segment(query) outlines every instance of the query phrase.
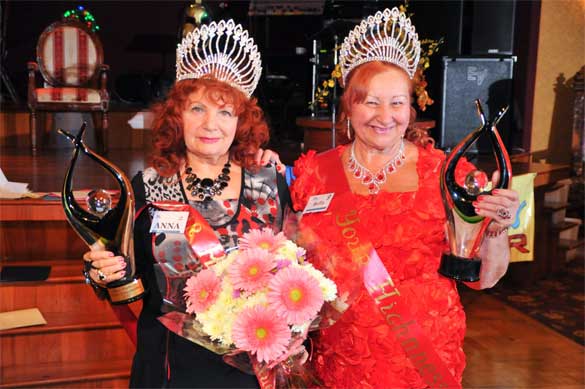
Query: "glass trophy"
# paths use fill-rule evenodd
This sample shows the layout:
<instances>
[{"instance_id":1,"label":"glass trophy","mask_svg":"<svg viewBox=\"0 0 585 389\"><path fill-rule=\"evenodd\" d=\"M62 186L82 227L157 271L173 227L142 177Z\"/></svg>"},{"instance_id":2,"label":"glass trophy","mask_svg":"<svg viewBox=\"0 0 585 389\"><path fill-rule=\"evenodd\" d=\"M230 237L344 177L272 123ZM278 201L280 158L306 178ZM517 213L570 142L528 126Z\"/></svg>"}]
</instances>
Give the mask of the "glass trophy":
<instances>
[{"instance_id":1,"label":"glass trophy","mask_svg":"<svg viewBox=\"0 0 585 389\"><path fill-rule=\"evenodd\" d=\"M97 154L85 145L82 138L86 127L85 121L81 127L79 133L75 136L61 129L57 130L63 135L69 138L75 146L69 167L66 174L62 190L62 203L65 214L72 228L90 248L95 249L101 248L112 252L117 256L124 256L126 264L124 277L118 280L110 282L106 285L109 299L112 304L126 304L139 299L143 296L144 290L141 280L135 277L135 260L134 255L133 232L135 208L134 195L130 181L122 171L111 162ZM100 189L94 190L88 194L87 203L87 211L76 202L72 190L72 183L74 171L81 152L95 161L113 176L120 188L120 196L116 205L112 208L112 200L107 191Z\"/></svg>"},{"instance_id":2,"label":"glass trophy","mask_svg":"<svg viewBox=\"0 0 585 389\"><path fill-rule=\"evenodd\" d=\"M496 126L507 111L508 107L501 109L491 121L487 121L479 100L475 100L477 111L481 121L481 126L476 129L462 140L452 151L446 159L442 167L440 183L442 197L447 219L447 237L450 251L442 255L439 273L459 281L474 282L479 280L481 261L476 257L491 219L476 214L473 204L480 195L490 195L494 189L509 188L512 174L510 159ZM459 185L455 180L455 171L458 163L468 149L482 136L488 137L495 157L500 180L490 188L486 173L480 170L474 170L467 174L463 185Z\"/></svg>"}]
</instances>

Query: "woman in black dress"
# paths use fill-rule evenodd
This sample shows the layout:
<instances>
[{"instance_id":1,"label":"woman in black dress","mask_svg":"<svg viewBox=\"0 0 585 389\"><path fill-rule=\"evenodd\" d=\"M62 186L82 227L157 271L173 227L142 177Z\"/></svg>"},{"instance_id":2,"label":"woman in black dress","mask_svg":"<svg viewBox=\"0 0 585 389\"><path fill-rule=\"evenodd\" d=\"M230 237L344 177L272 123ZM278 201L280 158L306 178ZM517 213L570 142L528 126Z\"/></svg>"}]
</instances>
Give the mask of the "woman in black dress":
<instances>
[{"instance_id":1,"label":"woman in black dress","mask_svg":"<svg viewBox=\"0 0 585 389\"><path fill-rule=\"evenodd\" d=\"M266 227L279 230L282 224L283 210L290 201L286 182L274 165L257 166L256 161L259 147L268 140L268 129L256 100L250 97L258 81L261 69L260 58L256 47L245 31L231 21L205 26L185 38L178 49L177 80L164 103L154 107L153 148L150 167L133 178L137 209L156 201L177 201L190 205L202 215L213 229L221 245L227 250L237 246L239 237L248 230ZM130 382L130 387L259 387L256 378L226 364L221 357L169 331L158 319L166 311L161 292L165 292L158 267L175 253L189 253L188 243L183 234L156 233L154 239L149 231L152 212L142 212L136 222L134 232L137 273L145 285L144 305L138 321L138 338ZM86 274L95 288L103 288L107 283L121 278L124 266L121 258L103 250L86 252L83 259L92 265ZM187 268L199 270L202 266L194 257Z\"/></svg>"}]
</instances>

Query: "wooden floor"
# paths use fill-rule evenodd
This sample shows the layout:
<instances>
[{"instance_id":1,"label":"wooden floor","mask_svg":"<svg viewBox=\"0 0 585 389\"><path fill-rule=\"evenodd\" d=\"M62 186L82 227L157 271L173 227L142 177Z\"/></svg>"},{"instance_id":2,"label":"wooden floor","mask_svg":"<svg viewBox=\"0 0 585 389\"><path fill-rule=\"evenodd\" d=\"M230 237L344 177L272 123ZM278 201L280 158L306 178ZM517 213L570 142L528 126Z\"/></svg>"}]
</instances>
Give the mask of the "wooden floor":
<instances>
[{"instance_id":1,"label":"wooden floor","mask_svg":"<svg viewBox=\"0 0 585 389\"><path fill-rule=\"evenodd\" d=\"M525 315L504 304L485 293L467 290L462 292L462 299L466 308L468 323L468 329L464 347L467 355L467 366L463 380L465 388L560 388L575 389L585 387L584 369L585 365L584 348ZM0 152L0 166L10 181L30 182L30 190L41 192L51 192L60 190L71 152L66 149L54 149L42 150L37 157L31 158L27 150L5 149ZM90 161L83 161L79 168L76 178L76 188L115 188L115 184ZM108 157L130 176L143 169L146 163L143 153L138 150L113 150Z\"/></svg>"},{"instance_id":2,"label":"wooden floor","mask_svg":"<svg viewBox=\"0 0 585 389\"><path fill-rule=\"evenodd\" d=\"M540 388L561 389L581 389L585 387L584 371L585 367L584 347L563 336L485 293L468 290L462 292L462 300L466 310L468 327L464 347L467 358L467 367L464 373L463 384L465 388L519 388L534 389Z\"/></svg>"}]
</instances>

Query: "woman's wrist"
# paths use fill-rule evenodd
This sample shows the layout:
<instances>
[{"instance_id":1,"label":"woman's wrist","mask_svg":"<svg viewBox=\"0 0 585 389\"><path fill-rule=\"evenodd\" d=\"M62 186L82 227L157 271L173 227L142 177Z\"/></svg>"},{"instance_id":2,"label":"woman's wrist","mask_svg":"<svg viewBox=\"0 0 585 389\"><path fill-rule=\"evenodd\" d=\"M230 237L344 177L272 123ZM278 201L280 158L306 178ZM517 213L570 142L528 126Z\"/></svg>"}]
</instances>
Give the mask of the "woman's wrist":
<instances>
[{"instance_id":1,"label":"woman's wrist","mask_svg":"<svg viewBox=\"0 0 585 389\"><path fill-rule=\"evenodd\" d=\"M106 288L100 285L92 279L90 275L91 265L91 261L84 261L84 264L82 272L84 276L86 284L90 285L99 299L102 300L106 299L108 295Z\"/></svg>"},{"instance_id":2,"label":"woman's wrist","mask_svg":"<svg viewBox=\"0 0 585 389\"><path fill-rule=\"evenodd\" d=\"M485 237L491 239L498 237L508 231L508 227L502 227L504 228L500 228L491 230L489 229L485 231Z\"/></svg>"}]
</instances>

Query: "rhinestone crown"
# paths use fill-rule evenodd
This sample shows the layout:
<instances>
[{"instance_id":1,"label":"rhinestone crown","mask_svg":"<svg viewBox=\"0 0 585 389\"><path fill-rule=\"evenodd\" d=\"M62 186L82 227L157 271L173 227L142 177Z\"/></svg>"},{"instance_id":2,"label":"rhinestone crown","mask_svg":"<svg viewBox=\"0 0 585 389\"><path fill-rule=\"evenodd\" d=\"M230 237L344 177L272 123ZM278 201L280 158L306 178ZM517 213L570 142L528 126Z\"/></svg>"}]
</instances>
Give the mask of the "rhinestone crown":
<instances>
[{"instance_id":1,"label":"rhinestone crown","mask_svg":"<svg viewBox=\"0 0 585 389\"><path fill-rule=\"evenodd\" d=\"M395 7L391 9L386 9L382 12L378 11L374 16L370 15L354 28L344 40L340 50L340 61L343 85L349 73L356 67L364 63L377 60L394 64L405 70L412 80L416 71L420 57L421 47L415 28L411 21L405 14Z\"/></svg>"},{"instance_id":2,"label":"rhinestone crown","mask_svg":"<svg viewBox=\"0 0 585 389\"><path fill-rule=\"evenodd\" d=\"M176 80L195 79L210 75L237 88L250 97L257 86L262 70L261 57L256 44L249 34L240 24L236 25L234 21L231 19L227 21L214 22L200 27L187 34L177 48L176 65Z\"/></svg>"}]
</instances>

